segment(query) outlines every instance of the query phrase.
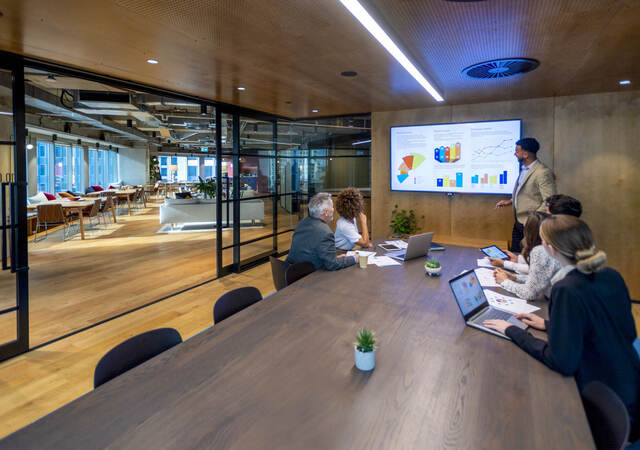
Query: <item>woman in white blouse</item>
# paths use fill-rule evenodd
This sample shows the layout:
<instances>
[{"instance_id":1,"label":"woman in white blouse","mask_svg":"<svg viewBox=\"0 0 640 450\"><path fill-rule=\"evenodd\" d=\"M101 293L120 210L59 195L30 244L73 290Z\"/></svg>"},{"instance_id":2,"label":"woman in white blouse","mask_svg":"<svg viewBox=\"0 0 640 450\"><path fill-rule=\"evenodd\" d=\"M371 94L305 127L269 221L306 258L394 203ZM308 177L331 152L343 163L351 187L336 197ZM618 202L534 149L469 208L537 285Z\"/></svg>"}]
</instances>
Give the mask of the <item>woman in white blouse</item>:
<instances>
[{"instance_id":1,"label":"woman in white blouse","mask_svg":"<svg viewBox=\"0 0 640 450\"><path fill-rule=\"evenodd\" d=\"M504 262L504 267L517 271L516 275L499 268L494 271L494 276L497 282L505 289L526 300L534 300L544 295L549 296L551 288L551 279L560 268L560 264L555 259L550 257L541 244L541 238L539 232L541 221L548 217L547 213L533 212L529 215L524 227L524 233L522 259L518 258L518 262L510 261L510 265ZM525 273L523 263L528 264L528 273ZM516 256L511 253L510 257Z\"/></svg>"},{"instance_id":2,"label":"woman in white blouse","mask_svg":"<svg viewBox=\"0 0 640 450\"><path fill-rule=\"evenodd\" d=\"M344 250L352 250L356 244L362 247L372 247L367 226L367 219L364 213L364 204L362 196L358 189L351 187L342 191L338 196L335 207L340 216L336 224L335 239L335 247ZM356 218L360 219L362 234L358 232Z\"/></svg>"}]
</instances>

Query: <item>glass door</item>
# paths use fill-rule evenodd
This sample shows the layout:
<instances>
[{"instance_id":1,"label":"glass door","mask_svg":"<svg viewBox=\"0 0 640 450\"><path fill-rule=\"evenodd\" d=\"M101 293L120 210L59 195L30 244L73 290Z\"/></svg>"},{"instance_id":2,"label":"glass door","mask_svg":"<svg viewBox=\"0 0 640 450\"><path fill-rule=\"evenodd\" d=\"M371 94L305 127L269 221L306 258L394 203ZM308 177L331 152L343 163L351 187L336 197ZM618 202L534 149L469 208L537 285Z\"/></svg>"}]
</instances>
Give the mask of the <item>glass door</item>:
<instances>
[{"instance_id":1,"label":"glass door","mask_svg":"<svg viewBox=\"0 0 640 450\"><path fill-rule=\"evenodd\" d=\"M2 216L0 220L2 268L0 272L0 362L28 350L29 343L28 328L28 285L27 242L26 153L25 109L24 94L24 72L21 59L15 57L3 58L0 67L0 209Z\"/></svg>"}]
</instances>

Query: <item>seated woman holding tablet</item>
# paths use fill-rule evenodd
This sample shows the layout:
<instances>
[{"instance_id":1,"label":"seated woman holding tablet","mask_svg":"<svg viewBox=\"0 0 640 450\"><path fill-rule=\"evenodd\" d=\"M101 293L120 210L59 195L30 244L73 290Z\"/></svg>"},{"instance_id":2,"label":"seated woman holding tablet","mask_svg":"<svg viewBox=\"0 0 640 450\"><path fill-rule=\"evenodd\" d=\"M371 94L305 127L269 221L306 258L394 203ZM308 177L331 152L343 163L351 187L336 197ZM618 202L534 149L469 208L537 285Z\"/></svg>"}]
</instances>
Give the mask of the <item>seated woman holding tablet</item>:
<instances>
[{"instance_id":1,"label":"seated woman holding tablet","mask_svg":"<svg viewBox=\"0 0 640 450\"><path fill-rule=\"evenodd\" d=\"M344 250L352 250L356 244L362 247L372 247L369 237L366 215L364 213L364 204L362 196L358 189L351 187L342 191L338 196L336 203L336 210L340 216L336 224L335 239L335 244L336 248ZM362 230L362 235L359 234L355 218L359 218Z\"/></svg>"},{"instance_id":2,"label":"seated woman holding tablet","mask_svg":"<svg viewBox=\"0 0 640 450\"><path fill-rule=\"evenodd\" d=\"M500 269L495 269L494 276L497 282L505 289L526 300L533 300L543 295L549 296L551 289L551 278L560 268L560 264L554 259L549 256L542 246L539 231L541 221L549 215L537 211L530 214L524 226L523 250L522 255L525 262L529 264L529 271L528 275L519 274L515 275Z\"/></svg>"},{"instance_id":3,"label":"seated woman holding tablet","mask_svg":"<svg viewBox=\"0 0 640 450\"><path fill-rule=\"evenodd\" d=\"M586 224L576 217L565 215L554 215L542 222L541 231L543 247L562 265L562 269L554 276L549 309L550 320L546 322L539 316L532 314L518 314L517 318L533 328L548 331L548 343L503 320L488 320L484 322L485 326L507 335L522 349L554 370L564 375L575 375L578 386L581 390L592 381L600 381L616 392L628 409L631 421L631 442L640 438L639 404L640 398L640 359L632 344L637 336L631 309L630 297L625 282L618 272L610 268L605 268L606 255L595 248L592 232Z\"/></svg>"},{"instance_id":4,"label":"seated woman holding tablet","mask_svg":"<svg viewBox=\"0 0 640 450\"><path fill-rule=\"evenodd\" d=\"M528 274L529 270L529 265L525 258L522 254L515 254L509 251L505 251L506 256L507 254L508 259L503 259L491 257L489 255L488 259L493 266L499 267L514 271L520 274Z\"/></svg>"}]
</instances>

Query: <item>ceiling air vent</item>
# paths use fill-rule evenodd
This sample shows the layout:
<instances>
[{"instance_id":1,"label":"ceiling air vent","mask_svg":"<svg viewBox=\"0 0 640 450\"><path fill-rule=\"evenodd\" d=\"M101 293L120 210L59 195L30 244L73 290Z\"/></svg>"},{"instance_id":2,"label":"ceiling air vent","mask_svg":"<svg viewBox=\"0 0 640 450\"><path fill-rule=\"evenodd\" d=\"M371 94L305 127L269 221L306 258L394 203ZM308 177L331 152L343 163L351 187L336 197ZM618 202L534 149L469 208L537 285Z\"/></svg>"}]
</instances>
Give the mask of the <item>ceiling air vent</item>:
<instances>
[{"instance_id":1,"label":"ceiling air vent","mask_svg":"<svg viewBox=\"0 0 640 450\"><path fill-rule=\"evenodd\" d=\"M536 69L540 64L537 60L522 58L511 58L507 59L498 59L475 64L464 69L462 73L470 78L483 79L493 79L510 77L520 75Z\"/></svg>"}]
</instances>

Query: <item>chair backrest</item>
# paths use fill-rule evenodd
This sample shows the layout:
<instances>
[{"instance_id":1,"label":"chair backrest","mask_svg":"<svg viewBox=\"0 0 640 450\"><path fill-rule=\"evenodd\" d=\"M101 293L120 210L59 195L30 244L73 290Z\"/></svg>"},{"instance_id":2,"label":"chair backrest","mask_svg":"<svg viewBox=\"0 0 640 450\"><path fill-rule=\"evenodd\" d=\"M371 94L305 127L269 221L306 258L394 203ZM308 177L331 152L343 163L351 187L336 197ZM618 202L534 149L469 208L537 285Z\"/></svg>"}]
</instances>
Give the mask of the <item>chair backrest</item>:
<instances>
[{"instance_id":1,"label":"chair backrest","mask_svg":"<svg viewBox=\"0 0 640 450\"><path fill-rule=\"evenodd\" d=\"M217 323L263 299L259 290L254 287L242 287L228 292L220 297L214 305L213 316L214 323Z\"/></svg>"},{"instance_id":2,"label":"chair backrest","mask_svg":"<svg viewBox=\"0 0 640 450\"><path fill-rule=\"evenodd\" d=\"M286 272L290 264L284 261L282 261L270 255L270 262L273 280L276 290L281 290L287 286L286 277Z\"/></svg>"},{"instance_id":3,"label":"chair backrest","mask_svg":"<svg viewBox=\"0 0 640 450\"><path fill-rule=\"evenodd\" d=\"M625 405L615 392L603 383L595 381L585 387L581 394L583 403L592 433L597 449L606 449L617 450L625 447L630 431L630 419Z\"/></svg>"},{"instance_id":4,"label":"chair backrest","mask_svg":"<svg viewBox=\"0 0 640 450\"><path fill-rule=\"evenodd\" d=\"M180 335L174 328L160 328L143 333L133 337L123 342L112 349L103 356L97 365L94 374L94 389L99 386L146 361L183 341Z\"/></svg>"},{"instance_id":5,"label":"chair backrest","mask_svg":"<svg viewBox=\"0 0 640 450\"><path fill-rule=\"evenodd\" d=\"M50 204L48 205L37 205L37 211L38 221L41 223L64 223L65 220L62 205L58 204Z\"/></svg>"},{"instance_id":6,"label":"chair backrest","mask_svg":"<svg viewBox=\"0 0 640 450\"><path fill-rule=\"evenodd\" d=\"M99 212L100 204L100 200L96 200L91 207L85 208L84 212L85 210L86 212L88 208L88 213L84 215L91 217L92 217L96 216Z\"/></svg>"},{"instance_id":7,"label":"chair backrest","mask_svg":"<svg viewBox=\"0 0 640 450\"><path fill-rule=\"evenodd\" d=\"M310 262L303 261L291 265L286 271L285 275L286 281L286 286L290 285L296 281L312 273L316 270L314 265Z\"/></svg>"}]
</instances>

